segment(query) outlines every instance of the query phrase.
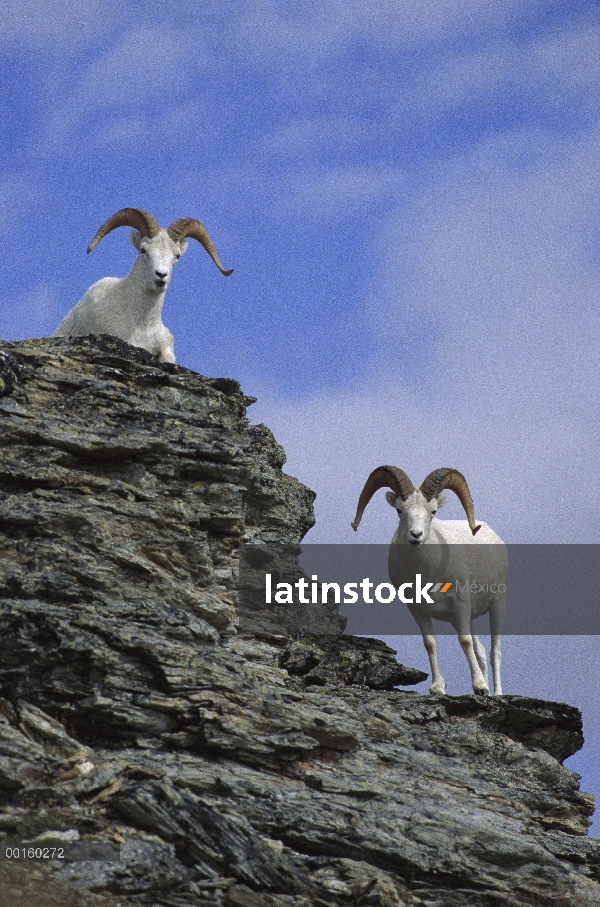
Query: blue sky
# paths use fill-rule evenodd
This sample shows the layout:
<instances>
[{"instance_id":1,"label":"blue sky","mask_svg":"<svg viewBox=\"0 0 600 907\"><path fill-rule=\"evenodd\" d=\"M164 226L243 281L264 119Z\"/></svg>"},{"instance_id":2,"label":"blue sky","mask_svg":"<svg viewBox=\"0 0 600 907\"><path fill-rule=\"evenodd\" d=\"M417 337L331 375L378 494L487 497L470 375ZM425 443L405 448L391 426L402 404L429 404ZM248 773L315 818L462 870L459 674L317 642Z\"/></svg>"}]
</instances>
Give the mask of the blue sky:
<instances>
[{"instance_id":1,"label":"blue sky","mask_svg":"<svg viewBox=\"0 0 600 907\"><path fill-rule=\"evenodd\" d=\"M178 363L206 374L239 378L246 393L259 397L249 416L270 426L288 453L287 470L317 491L317 524L307 542L387 542L395 527L382 495L371 503L356 538L349 526L359 491L370 470L383 462L402 466L417 484L432 469L449 464L466 473L477 511L508 542L598 543L599 384L598 289L600 282L600 2L539 0L334 0L289 4L259 0L203 4L70 0L4 0L0 28L3 58L0 99L3 128L0 210L4 257L0 312L0 336L9 340L49 334L95 279L126 274L134 255L125 230L115 231L88 257L84 251L102 221L123 206L145 207L164 227L184 215L200 218L233 277L223 279L199 245L192 243L167 293L163 319L173 332ZM454 501L445 515L461 516Z\"/></svg>"}]
</instances>

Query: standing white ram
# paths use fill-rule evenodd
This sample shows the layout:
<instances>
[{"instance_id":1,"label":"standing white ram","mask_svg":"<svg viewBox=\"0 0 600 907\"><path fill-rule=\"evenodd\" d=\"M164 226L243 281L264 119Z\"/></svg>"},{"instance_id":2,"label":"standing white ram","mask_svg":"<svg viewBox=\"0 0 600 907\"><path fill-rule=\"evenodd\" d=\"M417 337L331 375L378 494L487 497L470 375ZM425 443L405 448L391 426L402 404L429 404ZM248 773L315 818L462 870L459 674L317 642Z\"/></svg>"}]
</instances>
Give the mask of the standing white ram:
<instances>
[{"instance_id":1,"label":"standing white ram","mask_svg":"<svg viewBox=\"0 0 600 907\"><path fill-rule=\"evenodd\" d=\"M110 334L156 355L164 362L175 362L173 335L162 322L162 308L174 265L187 249L186 237L195 239L202 244L223 275L229 276L233 270L224 270L206 230L198 220L185 218L176 221L164 230L148 212L137 208L124 208L115 214L102 225L87 249L88 254L110 232L118 227L127 226L135 228L130 234L130 240L139 253L129 273L123 278L106 277L93 284L55 330L53 336L79 336L89 334Z\"/></svg>"},{"instance_id":2,"label":"standing white ram","mask_svg":"<svg viewBox=\"0 0 600 907\"><path fill-rule=\"evenodd\" d=\"M419 601L403 598L421 631L430 662L432 677L430 693L446 693L446 684L439 666L432 618L450 622L455 629L469 665L474 693L481 695L489 695L486 654L472 627L473 618L489 612L491 639L491 661L495 695L502 695L500 632L505 613L508 560L506 546L486 523L475 524L473 501L464 476L455 469L443 468L432 471L417 489L403 470L390 466L380 466L370 474L361 493L352 527L356 531L365 509L375 492L383 487L391 488L385 499L398 512L399 524L391 543L388 558L388 572L394 587L399 588L420 574L422 583L432 584ZM447 501L441 493L444 489L455 491L466 513L467 520L439 520L434 518L437 510Z\"/></svg>"}]
</instances>

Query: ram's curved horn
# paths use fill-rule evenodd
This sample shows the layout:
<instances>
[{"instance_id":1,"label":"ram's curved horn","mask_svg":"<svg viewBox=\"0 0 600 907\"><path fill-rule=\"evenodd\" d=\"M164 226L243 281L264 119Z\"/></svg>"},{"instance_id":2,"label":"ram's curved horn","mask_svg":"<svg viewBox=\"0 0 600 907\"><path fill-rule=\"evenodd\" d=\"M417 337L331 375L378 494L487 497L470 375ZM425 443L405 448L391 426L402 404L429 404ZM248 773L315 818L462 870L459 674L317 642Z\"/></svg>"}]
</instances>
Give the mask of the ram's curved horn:
<instances>
[{"instance_id":1,"label":"ram's curved horn","mask_svg":"<svg viewBox=\"0 0 600 907\"><path fill-rule=\"evenodd\" d=\"M404 471L396 467L385 465L374 469L367 479L359 498L355 518L351 525L356 532L365 509L375 492L383 487L389 487L405 501L414 490L414 485Z\"/></svg>"},{"instance_id":2,"label":"ram's curved horn","mask_svg":"<svg viewBox=\"0 0 600 907\"><path fill-rule=\"evenodd\" d=\"M228 276L233 273L233 269L229 270L225 270L220 262L215 248L211 241L205 228L198 220L191 218L182 218L174 222L168 227L167 232L173 241L178 242L187 237L192 238L201 243L223 275Z\"/></svg>"},{"instance_id":3,"label":"ram's curved horn","mask_svg":"<svg viewBox=\"0 0 600 907\"><path fill-rule=\"evenodd\" d=\"M160 227L156 220L147 212L138 208L124 208L108 219L99 229L87 250L88 254L99 243L101 239L114 229L123 226L129 226L135 228L143 236L152 237L158 234Z\"/></svg>"},{"instance_id":4,"label":"ram's curved horn","mask_svg":"<svg viewBox=\"0 0 600 907\"><path fill-rule=\"evenodd\" d=\"M437 496L442 490L447 489L455 492L459 499L465 511L473 536L482 527L475 522L473 501L465 478L458 470L447 468L441 468L431 472L420 486L420 490L428 501Z\"/></svg>"}]
</instances>

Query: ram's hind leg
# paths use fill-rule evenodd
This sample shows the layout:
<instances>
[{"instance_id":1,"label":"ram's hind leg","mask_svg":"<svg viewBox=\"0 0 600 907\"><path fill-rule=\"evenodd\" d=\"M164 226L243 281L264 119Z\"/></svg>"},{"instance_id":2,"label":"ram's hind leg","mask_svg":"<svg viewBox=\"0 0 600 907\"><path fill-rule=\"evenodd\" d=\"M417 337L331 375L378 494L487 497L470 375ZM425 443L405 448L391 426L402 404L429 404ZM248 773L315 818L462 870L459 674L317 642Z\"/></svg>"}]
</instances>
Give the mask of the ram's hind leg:
<instances>
[{"instance_id":1,"label":"ram's hind leg","mask_svg":"<svg viewBox=\"0 0 600 907\"><path fill-rule=\"evenodd\" d=\"M472 632L472 637L475 655L478 663L483 675L486 685L489 686L488 675L488 669L487 658L485 649L476 635Z\"/></svg>"},{"instance_id":2,"label":"ram's hind leg","mask_svg":"<svg viewBox=\"0 0 600 907\"><path fill-rule=\"evenodd\" d=\"M501 665L501 654L500 633L506 610L506 604L505 595L500 595L492 601L489 611L491 642L490 658L494 687L494 695L499 696L503 695L500 669Z\"/></svg>"}]
</instances>

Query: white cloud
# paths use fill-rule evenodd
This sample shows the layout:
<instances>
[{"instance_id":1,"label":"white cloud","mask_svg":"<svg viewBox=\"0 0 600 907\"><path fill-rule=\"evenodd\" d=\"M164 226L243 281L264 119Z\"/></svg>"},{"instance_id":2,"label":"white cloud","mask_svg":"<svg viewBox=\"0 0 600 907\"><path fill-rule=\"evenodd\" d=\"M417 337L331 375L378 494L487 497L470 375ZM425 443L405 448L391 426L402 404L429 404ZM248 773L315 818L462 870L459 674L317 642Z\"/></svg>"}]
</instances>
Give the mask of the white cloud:
<instances>
[{"instance_id":1,"label":"white cloud","mask_svg":"<svg viewBox=\"0 0 600 907\"><path fill-rule=\"evenodd\" d=\"M249 0L239 28L239 50L263 59L308 57L321 60L335 49L353 41L366 40L389 46L401 46L409 42L421 42L454 36L463 30L473 33L489 30L497 32L516 20L524 12L530 14L543 5L542 0L465 0L459 4L454 0L321 0L303 4L302 11L272 0Z\"/></svg>"},{"instance_id":2,"label":"white cloud","mask_svg":"<svg viewBox=\"0 0 600 907\"><path fill-rule=\"evenodd\" d=\"M15 298L4 299L0 308L0 336L6 340L21 340L33 337L42 337L47 336L56 328L58 321L59 304L55 293L47 284L42 282Z\"/></svg>"},{"instance_id":3,"label":"white cloud","mask_svg":"<svg viewBox=\"0 0 600 907\"><path fill-rule=\"evenodd\" d=\"M380 167L345 166L324 171L306 171L293 180L286 180L280 187L280 202L277 213L287 215L292 214L316 219L325 217L345 215L361 209L378 200L395 197L402 183L402 174L399 169Z\"/></svg>"},{"instance_id":4,"label":"white cloud","mask_svg":"<svg viewBox=\"0 0 600 907\"><path fill-rule=\"evenodd\" d=\"M38 178L22 172L17 172L0 178L0 236L19 236L25 240L28 230L29 219L28 215L32 207L42 205L46 200L46 194Z\"/></svg>"},{"instance_id":5,"label":"white cloud","mask_svg":"<svg viewBox=\"0 0 600 907\"><path fill-rule=\"evenodd\" d=\"M87 140L88 147L117 155L128 153L139 154L139 149L159 143L159 150L175 149L183 143L193 141L198 148L211 139L214 131L201 102L193 102L176 105L157 115L138 113L123 116L120 110L115 111L115 118L110 117L95 128L90 126L90 134Z\"/></svg>"},{"instance_id":6,"label":"white cloud","mask_svg":"<svg viewBox=\"0 0 600 907\"><path fill-rule=\"evenodd\" d=\"M554 32L543 40L532 43L527 61L528 65L540 73L557 80L573 91L578 91L591 88L597 91L600 86L600 70L597 63L600 58L600 35L598 10L595 15L586 17L560 32Z\"/></svg>"},{"instance_id":7,"label":"white cloud","mask_svg":"<svg viewBox=\"0 0 600 907\"><path fill-rule=\"evenodd\" d=\"M520 97L537 106L539 112L570 106L574 112L598 97L600 86L600 36L598 14L579 17L560 28L541 35L537 32L520 40L504 35L500 31L481 46L467 49L459 46L436 60L420 78L411 83L409 93L398 102L396 118L410 115L411 119L426 120L445 114L450 109L469 108L476 104L490 104L498 97Z\"/></svg>"},{"instance_id":8,"label":"white cloud","mask_svg":"<svg viewBox=\"0 0 600 907\"><path fill-rule=\"evenodd\" d=\"M137 146L142 139L146 140L150 129L147 117L135 115L129 117L121 118L99 127L95 133L94 142L101 149L121 152L126 148Z\"/></svg>"},{"instance_id":9,"label":"white cloud","mask_svg":"<svg viewBox=\"0 0 600 907\"><path fill-rule=\"evenodd\" d=\"M158 24L121 30L117 40L106 43L90 62L83 58L56 57L48 66L47 77L40 85L45 113L37 136L28 149L28 156L32 160L70 153L75 145L89 149L109 149L116 152L133 148L140 140L159 141L163 145L172 143L174 130L179 138L187 130L188 136L197 128L203 99L189 100L190 81L198 70L208 65L208 55L203 52L204 42L190 31Z\"/></svg>"},{"instance_id":10,"label":"white cloud","mask_svg":"<svg viewBox=\"0 0 600 907\"><path fill-rule=\"evenodd\" d=\"M67 3L63 0L3 0L0 18L0 41L10 45L39 49L40 45L53 47L58 49L75 48L92 43L112 31L118 23L123 21L127 7L112 0L71 0Z\"/></svg>"},{"instance_id":11,"label":"white cloud","mask_svg":"<svg viewBox=\"0 0 600 907\"><path fill-rule=\"evenodd\" d=\"M372 136L372 129L368 125L345 118L344 119L333 116L309 119L291 119L261 140L260 147L263 152L287 157L308 156L331 147L332 143L348 145L362 142Z\"/></svg>"},{"instance_id":12,"label":"white cloud","mask_svg":"<svg viewBox=\"0 0 600 907\"><path fill-rule=\"evenodd\" d=\"M132 103L140 103L157 98L167 99L175 96L185 89L188 77L195 64L203 62L193 36L184 29L172 29L162 25L145 25L129 31L122 40L97 59L82 76L82 95L86 104L117 106Z\"/></svg>"},{"instance_id":13,"label":"white cloud","mask_svg":"<svg viewBox=\"0 0 600 907\"><path fill-rule=\"evenodd\" d=\"M537 341L536 330L551 345L554 369L558 358L567 369L576 342L580 357L589 352L590 325L587 313L594 305L599 264L588 244L587 233L598 212L600 157L597 131L577 141L557 141L542 133L521 131L510 136L491 139L459 161L438 167L432 174L430 185L409 211L410 236L404 218L391 221L381 240L387 275L372 290L379 298L384 291L394 315L403 310L424 312L437 319L444 346L439 351L445 374L452 368L452 350L461 349L463 335L478 339L473 352L486 368L499 330L510 344L540 359L540 370L531 370L531 381L543 372L543 359L548 353ZM526 148L526 165L520 164L520 153ZM570 331L566 337L561 329L568 320ZM381 314L389 324L388 311Z\"/></svg>"}]
</instances>

